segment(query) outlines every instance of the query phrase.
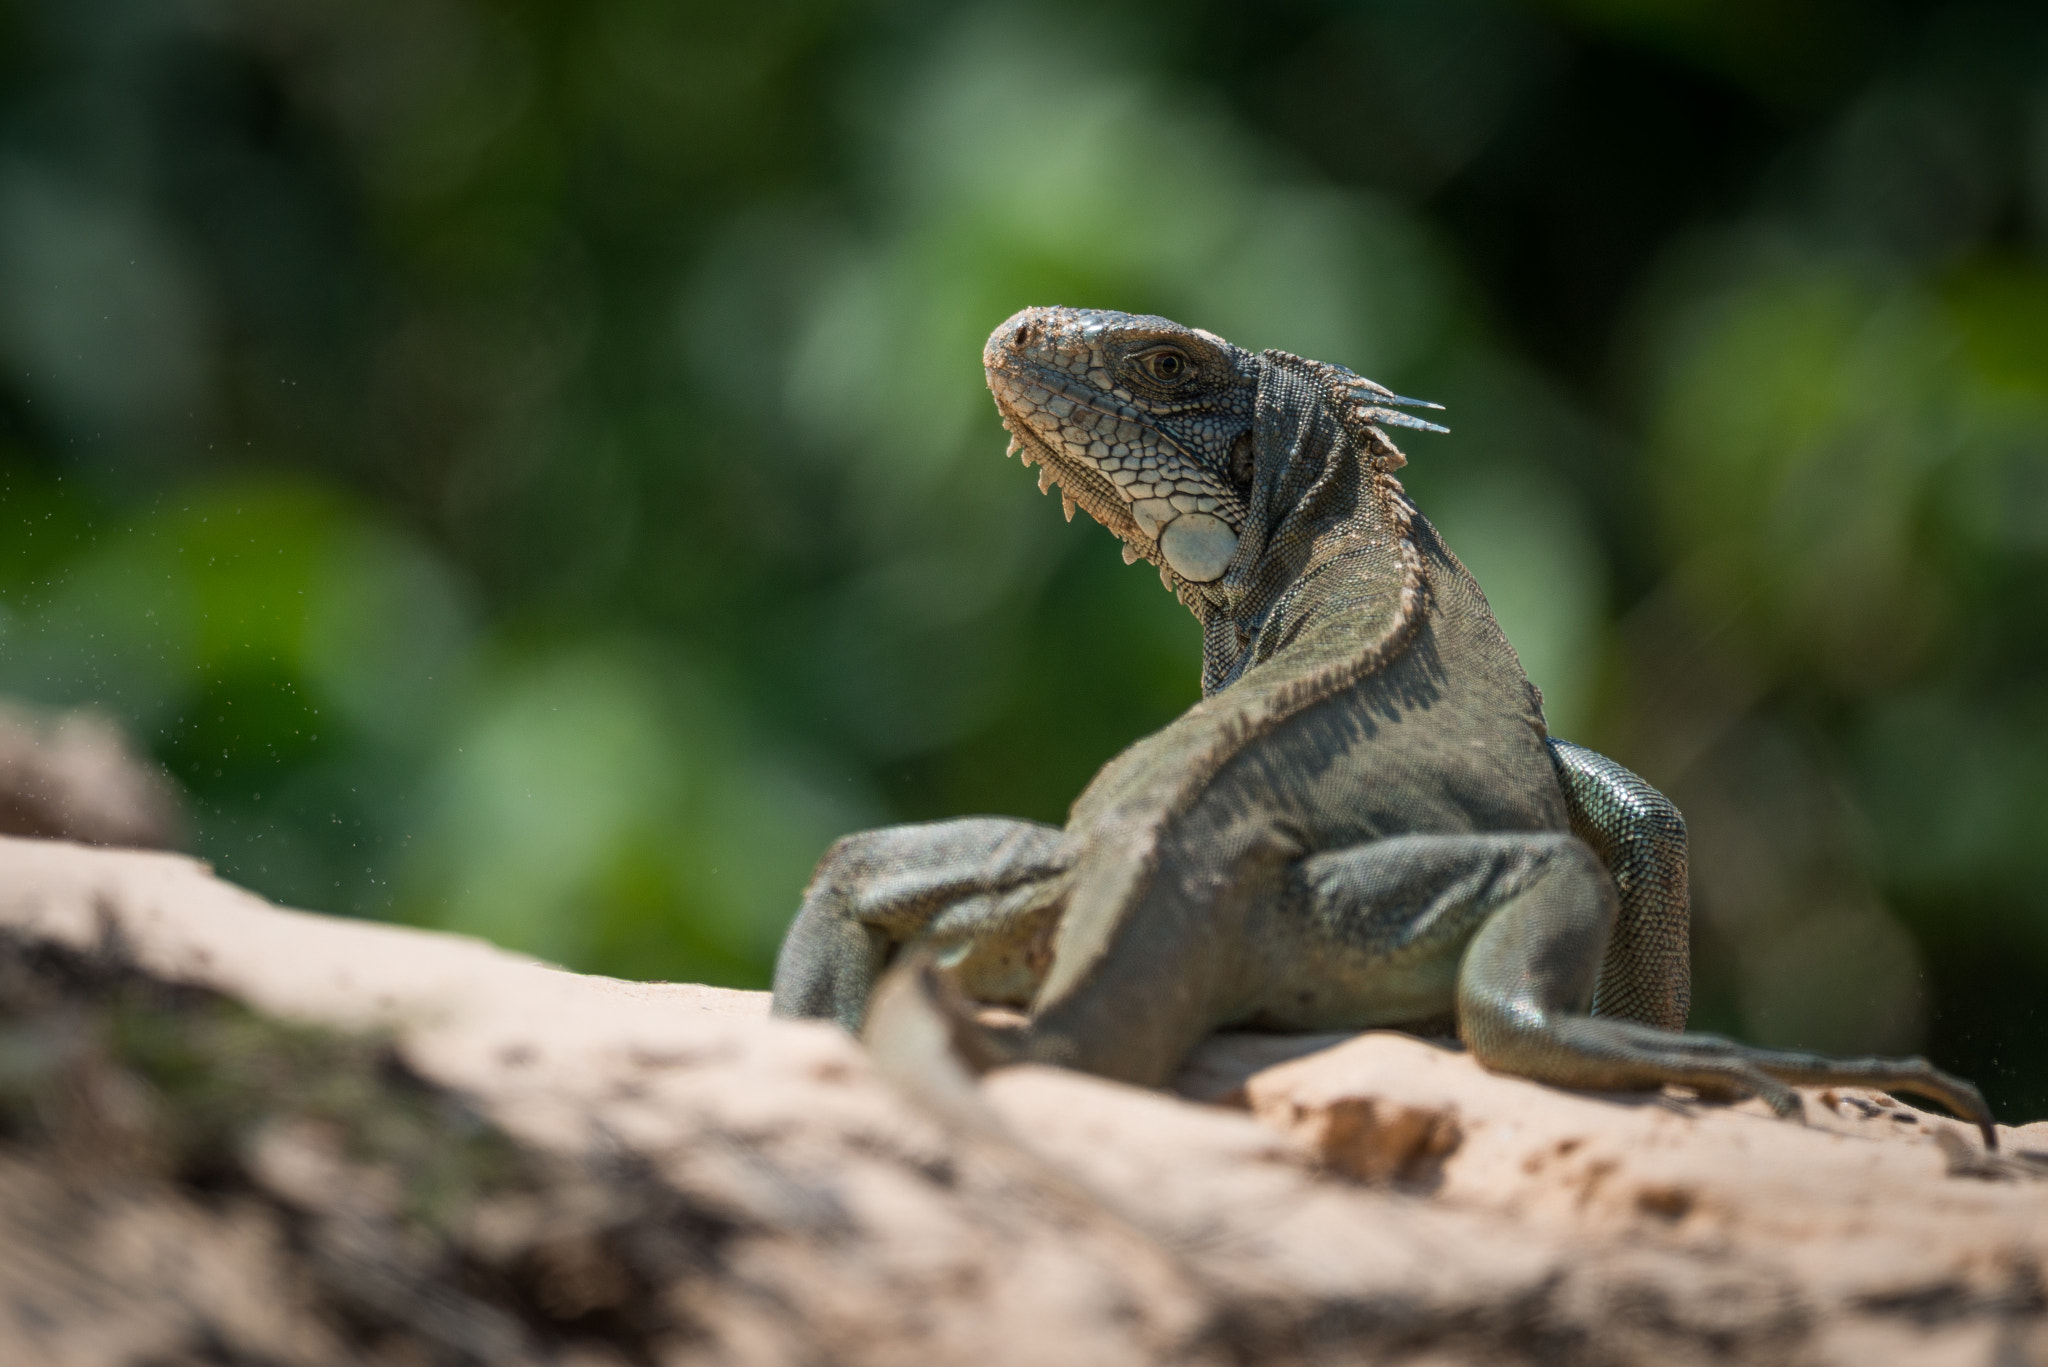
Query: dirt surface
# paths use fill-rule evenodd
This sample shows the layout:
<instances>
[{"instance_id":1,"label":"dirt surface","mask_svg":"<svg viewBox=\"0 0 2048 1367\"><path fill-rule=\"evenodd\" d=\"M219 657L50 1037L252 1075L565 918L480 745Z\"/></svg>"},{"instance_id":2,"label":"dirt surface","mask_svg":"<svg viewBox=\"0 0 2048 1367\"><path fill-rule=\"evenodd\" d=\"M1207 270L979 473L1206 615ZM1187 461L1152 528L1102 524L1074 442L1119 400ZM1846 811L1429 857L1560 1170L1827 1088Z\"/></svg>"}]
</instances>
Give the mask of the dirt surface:
<instances>
[{"instance_id":1,"label":"dirt surface","mask_svg":"<svg viewBox=\"0 0 2048 1367\"><path fill-rule=\"evenodd\" d=\"M110 718L88 707L65 711L42 708L13 699L0 699L0 833L75 840L90 844L159 849L177 848L187 828L180 789L160 766L143 756Z\"/></svg>"},{"instance_id":2,"label":"dirt surface","mask_svg":"<svg viewBox=\"0 0 2048 1367\"><path fill-rule=\"evenodd\" d=\"M323 1363L1415 1363L2048 1364L2048 1123L2003 1131L1997 1157L1966 1127L1871 1092L1808 1093L1806 1127L1678 1096L1589 1097L1486 1074L1457 1050L1387 1031L1347 1038L1219 1037L1166 1096L1037 1067L995 1073L983 1090L1013 1141L950 1129L898 1095L834 1027L768 1021L763 994L577 976L464 939L276 909L177 857L0 838L0 1363L15 1364Z\"/></svg>"}]
</instances>

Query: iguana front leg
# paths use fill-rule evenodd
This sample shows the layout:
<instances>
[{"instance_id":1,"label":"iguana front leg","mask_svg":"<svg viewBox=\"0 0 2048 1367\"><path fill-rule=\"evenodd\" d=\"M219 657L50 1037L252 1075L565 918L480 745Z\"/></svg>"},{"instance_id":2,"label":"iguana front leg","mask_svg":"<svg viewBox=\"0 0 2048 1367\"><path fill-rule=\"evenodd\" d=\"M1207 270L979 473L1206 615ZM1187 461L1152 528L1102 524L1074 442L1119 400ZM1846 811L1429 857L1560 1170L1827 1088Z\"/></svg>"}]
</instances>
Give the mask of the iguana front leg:
<instances>
[{"instance_id":1,"label":"iguana front leg","mask_svg":"<svg viewBox=\"0 0 2048 1367\"><path fill-rule=\"evenodd\" d=\"M1623 766L1587 748L1553 738L1549 742L1553 764L1567 803L1572 831L1601 857L1619 892L1618 911L1601 966L1592 1004L1593 1016L1623 1019L1671 1031L1684 1030L1690 1001L1690 924L1686 827L1680 812L1664 795Z\"/></svg>"},{"instance_id":2,"label":"iguana front leg","mask_svg":"<svg viewBox=\"0 0 2048 1367\"><path fill-rule=\"evenodd\" d=\"M874 982L902 945L927 943L973 997L990 1001L1026 1002L1044 973L1064 872L1072 861L1066 837L1058 828L1008 818L972 818L861 831L835 842L820 862L777 958L771 1010L778 1016L835 1019L852 1032L860 1032Z\"/></svg>"}]
</instances>

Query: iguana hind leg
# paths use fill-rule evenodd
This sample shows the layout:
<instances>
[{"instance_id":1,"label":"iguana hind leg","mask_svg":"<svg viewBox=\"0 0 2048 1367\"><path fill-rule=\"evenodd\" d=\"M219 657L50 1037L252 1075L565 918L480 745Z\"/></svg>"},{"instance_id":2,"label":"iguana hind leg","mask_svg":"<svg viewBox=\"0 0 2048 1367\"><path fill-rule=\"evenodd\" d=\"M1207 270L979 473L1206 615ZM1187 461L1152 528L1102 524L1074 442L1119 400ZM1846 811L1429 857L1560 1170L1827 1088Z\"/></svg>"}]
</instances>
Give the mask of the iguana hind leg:
<instances>
[{"instance_id":1,"label":"iguana hind leg","mask_svg":"<svg viewBox=\"0 0 2048 1367\"><path fill-rule=\"evenodd\" d=\"M1467 945L1490 916L1548 878L1556 860L1583 858L1585 845L1565 832L1518 832L1493 834L1424 834L1395 836L1311 855L1294 866L1278 904L1247 934L1250 950L1258 956L1251 1023L1265 1028L1312 1031L1441 1022L1454 1011L1458 970ZM1604 903L1593 904L1602 916L1612 916L1612 890Z\"/></svg>"},{"instance_id":2,"label":"iguana hind leg","mask_svg":"<svg viewBox=\"0 0 2048 1367\"><path fill-rule=\"evenodd\" d=\"M1459 1033L1476 1057L1490 1068L1561 1086L1603 1090L1643 1090L1676 1083L1716 1097L1758 1095L1786 1116L1801 1110L1793 1085L1853 1085L1908 1091L1934 1100L1990 1131L1990 1114L1974 1088L1920 1060L1846 1059L1756 1048L1707 1035L1681 1034L1629 1020L1588 1014L1614 960L1608 949L1621 903L1607 865L1585 841L1561 832L1396 836L1302 859L1272 920L1250 937L1267 953L1255 1023L1285 1029L1325 1029L1425 1021L1454 1001Z\"/></svg>"},{"instance_id":3,"label":"iguana hind leg","mask_svg":"<svg viewBox=\"0 0 2048 1367\"><path fill-rule=\"evenodd\" d=\"M1604 954L1591 1009L1594 1016L1628 1020L1673 1031L1685 1029L1690 999L1690 914L1686 826L1677 808L1659 791L1620 764L1580 745L1552 738L1548 742L1554 768L1567 803L1572 832L1594 849L1614 879L1619 896L1617 917Z\"/></svg>"},{"instance_id":4,"label":"iguana hind leg","mask_svg":"<svg viewBox=\"0 0 2048 1367\"><path fill-rule=\"evenodd\" d=\"M1491 913L1472 939L1458 973L1457 1007L1460 1035L1476 1057L1489 1068L1561 1086L1603 1090L1645 1090L1676 1083L1715 1096L1760 1096L1780 1115L1799 1116L1802 1105L1791 1085L1849 1085L1905 1091L1931 1099L1980 1127L1990 1148L1996 1144L1993 1116L1975 1087L1918 1059L1837 1059L1801 1052L1761 1049L1706 1035L1672 1033L1624 1020L1604 1019L1585 1014L1606 946L1614 896L1610 879L1590 848L1574 841L1579 853L1555 859L1543 877Z\"/></svg>"},{"instance_id":5,"label":"iguana hind leg","mask_svg":"<svg viewBox=\"0 0 2048 1367\"><path fill-rule=\"evenodd\" d=\"M994 1000L1022 989L1032 965L1011 961L1030 958L1036 930L1055 913L1048 886L1070 862L1062 831L1032 822L997 818L973 818L877 829L843 837L827 851L806 889L800 909L781 947L775 970L772 1010L777 1016L831 1018L858 1034L875 981L900 946L924 938L979 972Z\"/></svg>"}]
</instances>

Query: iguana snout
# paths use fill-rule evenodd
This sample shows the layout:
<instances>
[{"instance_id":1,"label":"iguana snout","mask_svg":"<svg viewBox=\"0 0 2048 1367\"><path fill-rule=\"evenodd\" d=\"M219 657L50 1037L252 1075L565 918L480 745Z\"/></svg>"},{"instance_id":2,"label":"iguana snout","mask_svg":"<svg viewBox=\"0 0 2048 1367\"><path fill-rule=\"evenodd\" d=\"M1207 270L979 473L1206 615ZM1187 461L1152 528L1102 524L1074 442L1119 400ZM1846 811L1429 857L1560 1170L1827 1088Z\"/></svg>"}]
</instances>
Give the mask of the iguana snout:
<instances>
[{"instance_id":1,"label":"iguana snout","mask_svg":"<svg viewBox=\"0 0 2048 1367\"><path fill-rule=\"evenodd\" d=\"M1127 562L1143 557L1191 584L1215 581L1229 568L1245 524L1252 471L1252 430L1258 375L1257 358L1209 333L1156 317L1054 307L1021 310L994 331L983 352L987 380L1012 438L1010 447L1027 465L1040 464L1040 490L1059 485L1068 518L1078 506L1124 541Z\"/></svg>"}]
</instances>

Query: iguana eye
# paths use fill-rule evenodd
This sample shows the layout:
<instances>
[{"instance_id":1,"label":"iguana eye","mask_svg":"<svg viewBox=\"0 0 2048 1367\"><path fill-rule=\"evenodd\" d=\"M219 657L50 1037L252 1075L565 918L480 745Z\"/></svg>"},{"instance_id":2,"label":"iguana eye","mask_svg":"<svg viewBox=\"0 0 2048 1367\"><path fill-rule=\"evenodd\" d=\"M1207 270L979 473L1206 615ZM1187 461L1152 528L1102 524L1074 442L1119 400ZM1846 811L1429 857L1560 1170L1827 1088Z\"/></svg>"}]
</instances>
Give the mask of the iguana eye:
<instances>
[{"instance_id":1,"label":"iguana eye","mask_svg":"<svg viewBox=\"0 0 2048 1367\"><path fill-rule=\"evenodd\" d=\"M1168 349L1153 352L1141 358L1140 364L1153 379L1169 384L1176 383L1184 379L1191 373L1193 368L1187 357L1177 351Z\"/></svg>"}]
</instances>

